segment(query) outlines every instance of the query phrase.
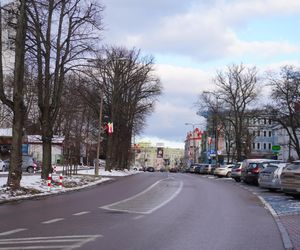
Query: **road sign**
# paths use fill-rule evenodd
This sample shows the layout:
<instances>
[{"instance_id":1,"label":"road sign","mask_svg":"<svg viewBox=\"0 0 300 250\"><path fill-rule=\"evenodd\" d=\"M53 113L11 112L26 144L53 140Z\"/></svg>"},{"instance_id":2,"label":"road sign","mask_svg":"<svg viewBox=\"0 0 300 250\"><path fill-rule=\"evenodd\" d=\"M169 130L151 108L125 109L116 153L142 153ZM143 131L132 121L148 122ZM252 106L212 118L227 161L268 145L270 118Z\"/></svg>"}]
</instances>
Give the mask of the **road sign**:
<instances>
[{"instance_id":1,"label":"road sign","mask_svg":"<svg viewBox=\"0 0 300 250\"><path fill-rule=\"evenodd\" d=\"M279 145L273 145L272 147L272 151L280 151L281 150L281 146Z\"/></svg>"}]
</instances>

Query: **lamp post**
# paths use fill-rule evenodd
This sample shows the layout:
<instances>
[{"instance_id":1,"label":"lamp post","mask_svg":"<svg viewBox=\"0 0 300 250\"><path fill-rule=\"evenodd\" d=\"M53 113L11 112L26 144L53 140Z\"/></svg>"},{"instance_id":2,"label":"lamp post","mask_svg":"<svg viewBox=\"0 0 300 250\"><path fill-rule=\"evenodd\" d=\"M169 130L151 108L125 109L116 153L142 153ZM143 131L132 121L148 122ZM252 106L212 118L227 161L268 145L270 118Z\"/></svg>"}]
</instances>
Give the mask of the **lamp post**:
<instances>
[{"instance_id":1,"label":"lamp post","mask_svg":"<svg viewBox=\"0 0 300 250\"><path fill-rule=\"evenodd\" d=\"M101 141L102 123L103 104L103 86L100 82L100 96L99 115L99 123L98 127L97 144L96 156L95 165L95 176L99 176L99 167L100 160L99 160L101 148ZM93 68L97 68L97 64L102 62L101 61L100 59L88 59L87 61L94 64ZM96 81L99 82L99 81L95 75L91 74Z\"/></svg>"},{"instance_id":2,"label":"lamp post","mask_svg":"<svg viewBox=\"0 0 300 250\"><path fill-rule=\"evenodd\" d=\"M194 134L195 128L196 125L200 125L198 126L202 125L198 123L185 123L185 125L191 125L192 127L192 134L193 138L192 136L193 144L193 163L196 163L196 146Z\"/></svg>"},{"instance_id":3,"label":"lamp post","mask_svg":"<svg viewBox=\"0 0 300 250\"><path fill-rule=\"evenodd\" d=\"M103 104L103 90L101 87L100 100L99 117L99 127L98 131L97 146L96 158L95 167L95 176L99 176L99 161L101 145L101 138L102 122Z\"/></svg>"}]
</instances>

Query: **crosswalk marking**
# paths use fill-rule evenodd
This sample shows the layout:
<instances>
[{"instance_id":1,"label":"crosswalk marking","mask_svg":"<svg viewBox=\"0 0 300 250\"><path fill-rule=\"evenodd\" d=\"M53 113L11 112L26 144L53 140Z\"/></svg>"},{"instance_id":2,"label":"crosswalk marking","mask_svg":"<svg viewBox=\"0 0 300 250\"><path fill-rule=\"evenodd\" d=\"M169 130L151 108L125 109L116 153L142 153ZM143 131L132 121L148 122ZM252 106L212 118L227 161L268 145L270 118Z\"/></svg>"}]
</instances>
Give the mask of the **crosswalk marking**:
<instances>
[{"instance_id":1,"label":"crosswalk marking","mask_svg":"<svg viewBox=\"0 0 300 250\"><path fill-rule=\"evenodd\" d=\"M103 235L73 235L69 236L60 236L38 237L16 238L0 239L0 249L10 250L19 249L64 249L64 250L68 249L72 249L80 247L87 243L96 239L96 238L103 237Z\"/></svg>"}]
</instances>

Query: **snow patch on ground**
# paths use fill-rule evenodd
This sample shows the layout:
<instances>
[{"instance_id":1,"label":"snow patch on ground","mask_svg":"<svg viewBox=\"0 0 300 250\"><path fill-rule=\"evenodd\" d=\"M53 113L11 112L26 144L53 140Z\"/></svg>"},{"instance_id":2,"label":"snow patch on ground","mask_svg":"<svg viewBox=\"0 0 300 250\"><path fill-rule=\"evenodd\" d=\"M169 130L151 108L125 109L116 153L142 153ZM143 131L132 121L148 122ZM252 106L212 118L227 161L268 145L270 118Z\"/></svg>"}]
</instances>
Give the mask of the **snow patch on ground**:
<instances>
[{"instance_id":1,"label":"snow patch on ground","mask_svg":"<svg viewBox=\"0 0 300 250\"><path fill-rule=\"evenodd\" d=\"M125 170L120 171L114 170L110 171L106 171L102 168L99 169L99 176L95 176L95 170L90 168L85 167L78 170L77 175L67 176L63 176L62 183L62 187L59 186L60 181L60 177L58 173L53 173L52 176L51 188L49 191L48 182L49 181L41 179L40 172L32 175L23 175L21 181L21 189L16 191L12 191L9 187L6 186L7 180L7 176L8 172L1 172L0 177L0 203L11 200L26 199L26 198L35 197L64 192L71 190L75 190L94 185L111 180L113 176L114 177L126 176L139 173L137 171L129 170L131 171ZM57 167L56 170L58 172L64 169L61 167Z\"/></svg>"}]
</instances>

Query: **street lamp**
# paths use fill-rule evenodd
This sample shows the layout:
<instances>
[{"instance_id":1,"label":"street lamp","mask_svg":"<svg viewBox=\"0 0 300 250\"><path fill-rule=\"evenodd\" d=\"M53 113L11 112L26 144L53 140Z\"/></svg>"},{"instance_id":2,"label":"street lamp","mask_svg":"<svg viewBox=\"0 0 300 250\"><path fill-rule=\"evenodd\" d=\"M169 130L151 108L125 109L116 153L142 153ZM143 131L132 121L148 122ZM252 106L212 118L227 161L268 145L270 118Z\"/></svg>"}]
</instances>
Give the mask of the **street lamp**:
<instances>
[{"instance_id":1,"label":"street lamp","mask_svg":"<svg viewBox=\"0 0 300 250\"><path fill-rule=\"evenodd\" d=\"M185 125L191 125L192 127L192 133L193 139L192 137L193 143L193 163L196 163L196 151L195 138L194 136L195 126L198 125L200 126L202 124L198 123L185 123Z\"/></svg>"}]
</instances>

